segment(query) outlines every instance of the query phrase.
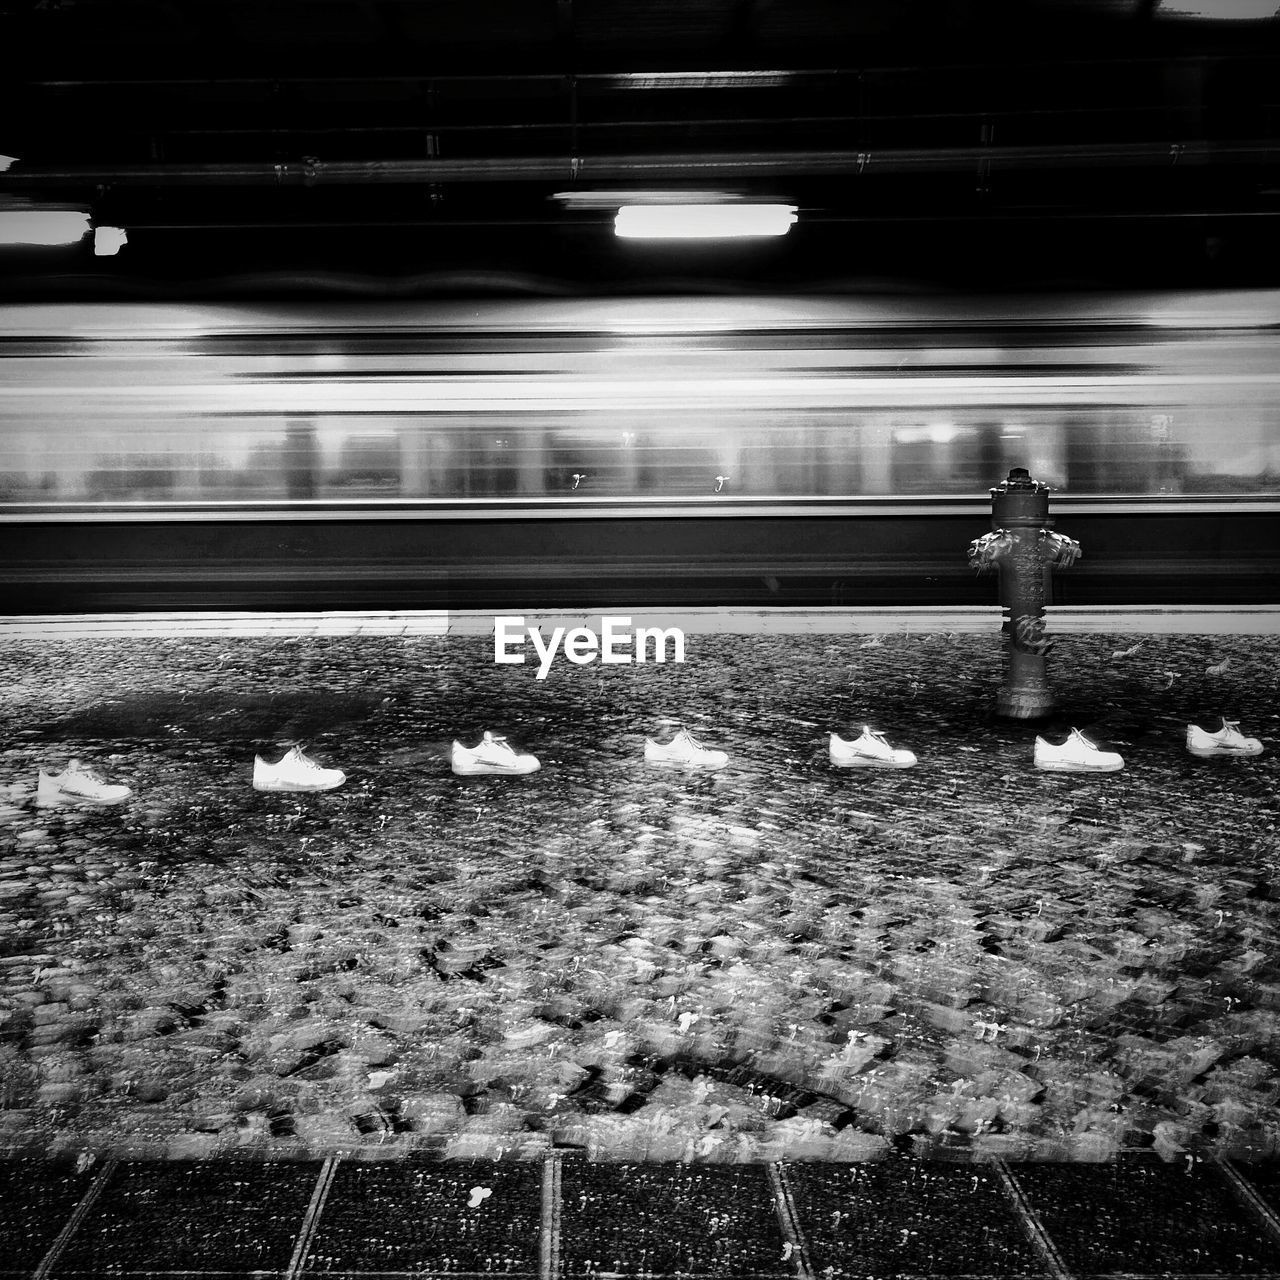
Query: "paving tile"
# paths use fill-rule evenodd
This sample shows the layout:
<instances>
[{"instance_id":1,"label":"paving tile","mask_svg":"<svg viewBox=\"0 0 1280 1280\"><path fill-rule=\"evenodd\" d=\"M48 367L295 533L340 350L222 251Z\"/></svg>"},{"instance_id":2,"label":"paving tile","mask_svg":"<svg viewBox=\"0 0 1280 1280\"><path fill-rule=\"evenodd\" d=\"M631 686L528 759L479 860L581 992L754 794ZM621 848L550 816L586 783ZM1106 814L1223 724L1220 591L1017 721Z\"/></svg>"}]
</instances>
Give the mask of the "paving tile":
<instances>
[{"instance_id":1,"label":"paving tile","mask_svg":"<svg viewBox=\"0 0 1280 1280\"><path fill-rule=\"evenodd\" d=\"M70 1218L91 1182L90 1172L77 1173L73 1162L29 1159L0 1160L0 1276L29 1275L38 1265Z\"/></svg>"},{"instance_id":2,"label":"paving tile","mask_svg":"<svg viewBox=\"0 0 1280 1280\"><path fill-rule=\"evenodd\" d=\"M955 1165L935 1162L894 1160L861 1164L787 1164L783 1171L808 1248L812 1272L827 1277L853 1276L942 1275L1039 1276L1045 1272L1018 1219L995 1166L984 1164Z\"/></svg>"},{"instance_id":3,"label":"paving tile","mask_svg":"<svg viewBox=\"0 0 1280 1280\"><path fill-rule=\"evenodd\" d=\"M410 1159L401 1161L346 1161L339 1165L302 1266L303 1274L335 1276L350 1273L373 1273L530 1275L539 1272L543 1167L540 1162L500 1164L487 1161L430 1162Z\"/></svg>"},{"instance_id":4,"label":"paving tile","mask_svg":"<svg viewBox=\"0 0 1280 1280\"><path fill-rule=\"evenodd\" d=\"M1205 1162L1182 1161L1167 1163L1155 1158L1134 1156L1109 1164L1018 1164L1010 1170L1069 1269L1078 1276L1111 1274L1232 1275L1280 1273L1280 1249L1266 1238L1249 1210L1235 1197L1221 1173Z\"/></svg>"},{"instance_id":5,"label":"paving tile","mask_svg":"<svg viewBox=\"0 0 1280 1280\"><path fill-rule=\"evenodd\" d=\"M563 1165L560 1252L562 1273L567 1277L606 1273L627 1276L679 1274L687 1276L753 1277L796 1275L779 1225L767 1169L759 1165L728 1166L675 1163L651 1164L604 1164L571 1159Z\"/></svg>"},{"instance_id":6,"label":"paving tile","mask_svg":"<svg viewBox=\"0 0 1280 1280\"><path fill-rule=\"evenodd\" d=\"M1224 1174L1232 1183L1240 1198L1247 1202L1275 1248L1280 1249L1280 1166L1273 1162L1234 1162L1224 1167Z\"/></svg>"},{"instance_id":7,"label":"paving tile","mask_svg":"<svg viewBox=\"0 0 1280 1280\"><path fill-rule=\"evenodd\" d=\"M1275 1215L1280 1216L1280 1163L1272 1162L1250 1162L1236 1165L1237 1171L1252 1187Z\"/></svg>"},{"instance_id":8,"label":"paving tile","mask_svg":"<svg viewBox=\"0 0 1280 1280\"><path fill-rule=\"evenodd\" d=\"M125 1275L152 1272L194 1271L222 1276L246 1276L259 1271L278 1272L287 1267L322 1166L318 1162L200 1161L145 1160L118 1165L52 1270L54 1277Z\"/></svg>"}]
</instances>

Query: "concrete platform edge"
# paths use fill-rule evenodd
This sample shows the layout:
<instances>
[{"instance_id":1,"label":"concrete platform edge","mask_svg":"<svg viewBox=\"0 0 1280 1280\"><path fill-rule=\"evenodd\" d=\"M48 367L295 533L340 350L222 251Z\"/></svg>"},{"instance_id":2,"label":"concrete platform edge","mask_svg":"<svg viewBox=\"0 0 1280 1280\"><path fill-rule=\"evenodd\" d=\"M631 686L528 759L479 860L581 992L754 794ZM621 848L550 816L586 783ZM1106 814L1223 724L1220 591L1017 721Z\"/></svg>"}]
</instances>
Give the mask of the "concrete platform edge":
<instances>
[{"instance_id":1,"label":"concrete platform edge","mask_svg":"<svg viewBox=\"0 0 1280 1280\"><path fill-rule=\"evenodd\" d=\"M722 609L628 610L621 607L604 612L528 611L521 613L418 611L343 611L304 613L197 612L70 615L21 615L0 619L0 641L132 637L168 639L254 637L282 638L368 636L412 638L492 635L497 617L522 617L524 627L586 627L598 632L605 616L618 620L614 626L678 628L687 634L852 634L999 633L1002 610L994 606L942 608ZM1185 605L1048 609L1048 622L1051 633L1280 635L1279 604L1223 608Z\"/></svg>"}]
</instances>

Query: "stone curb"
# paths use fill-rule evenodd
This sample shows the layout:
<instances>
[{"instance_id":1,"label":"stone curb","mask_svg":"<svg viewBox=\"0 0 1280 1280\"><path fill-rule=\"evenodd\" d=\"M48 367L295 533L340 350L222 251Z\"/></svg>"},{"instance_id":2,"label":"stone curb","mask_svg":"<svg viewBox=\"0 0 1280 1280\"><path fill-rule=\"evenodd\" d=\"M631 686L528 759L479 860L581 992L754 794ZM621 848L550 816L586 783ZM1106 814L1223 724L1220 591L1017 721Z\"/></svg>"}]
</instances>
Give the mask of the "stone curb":
<instances>
[{"instance_id":1,"label":"stone curb","mask_svg":"<svg viewBox=\"0 0 1280 1280\"><path fill-rule=\"evenodd\" d=\"M600 629L601 618L628 619L633 626L677 627L689 634L920 634L924 633L999 634L1001 609L993 607L770 610L686 609L665 611L616 609L609 612L530 611L522 615L446 611L273 613L161 613L80 615L24 615L0 619L0 641L133 637L180 638L221 637L323 637L374 636L416 638L491 635L498 616L522 616L526 626ZM1172 605L1122 608L1048 609L1050 631L1092 634L1193 634L1280 635L1280 605L1220 607Z\"/></svg>"}]
</instances>

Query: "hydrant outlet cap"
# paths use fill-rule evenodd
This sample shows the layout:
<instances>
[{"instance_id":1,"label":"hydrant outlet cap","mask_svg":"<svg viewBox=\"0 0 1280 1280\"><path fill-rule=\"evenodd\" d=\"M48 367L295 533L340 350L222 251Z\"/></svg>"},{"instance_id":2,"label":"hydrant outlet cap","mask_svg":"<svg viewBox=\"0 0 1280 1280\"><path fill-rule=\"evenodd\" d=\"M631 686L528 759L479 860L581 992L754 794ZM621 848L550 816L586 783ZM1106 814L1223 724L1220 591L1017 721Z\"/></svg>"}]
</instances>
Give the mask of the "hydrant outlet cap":
<instances>
[{"instance_id":1,"label":"hydrant outlet cap","mask_svg":"<svg viewBox=\"0 0 1280 1280\"><path fill-rule=\"evenodd\" d=\"M991 491L993 506L993 528L996 523L1027 525L1040 523L1048 520L1048 500L1049 486L1034 480L1027 469L1019 467L1011 469L1007 479Z\"/></svg>"}]
</instances>

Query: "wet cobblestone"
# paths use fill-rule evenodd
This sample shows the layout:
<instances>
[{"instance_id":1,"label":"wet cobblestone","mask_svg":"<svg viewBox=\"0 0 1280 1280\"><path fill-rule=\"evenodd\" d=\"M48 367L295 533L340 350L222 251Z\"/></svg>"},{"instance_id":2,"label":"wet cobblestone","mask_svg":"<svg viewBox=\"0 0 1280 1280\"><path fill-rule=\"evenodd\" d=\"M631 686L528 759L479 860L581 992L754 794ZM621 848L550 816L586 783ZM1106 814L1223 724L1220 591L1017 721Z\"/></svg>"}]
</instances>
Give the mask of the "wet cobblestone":
<instances>
[{"instance_id":1,"label":"wet cobblestone","mask_svg":"<svg viewBox=\"0 0 1280 1280\"><path fill-rule=\"evenodd\" d=\"M989 708L1002 663L996 637L690 637L687 664L628 667L497 667L488 641L369 639L5 642L0 783L0 1149L19 1153L104 1152L133 1157L388 1151L519 1160L563 1144L602 1160L860 1160L894 1150L961 1158L1108 1159L1124 1148L1262 1158L1280 1147L1280 964L1277 944L1277 639L1250 637L1063 637L1052 660L1063 722L1091 727L1127 755L1128 769L1110 777L1048 776L1031 769L1032 727L993 720ZM35 773L75 755L135 789L132 800L111 809L36 809ZM249 788L252 758L299 739L349 782L324 796L264 795ZM449 773L448 744L502 731L544 763L531 778L461 780ZM825 739L867 721L918 753L918 769L872 774L830 768ZM667 737L677 722L732 756L727 770L704 776L648 770L640 759L644 734ZM1268 746L1257 760L1197 761L1182 748L1185 723L1224 711Z\"/></svg>"}]
</instances>

